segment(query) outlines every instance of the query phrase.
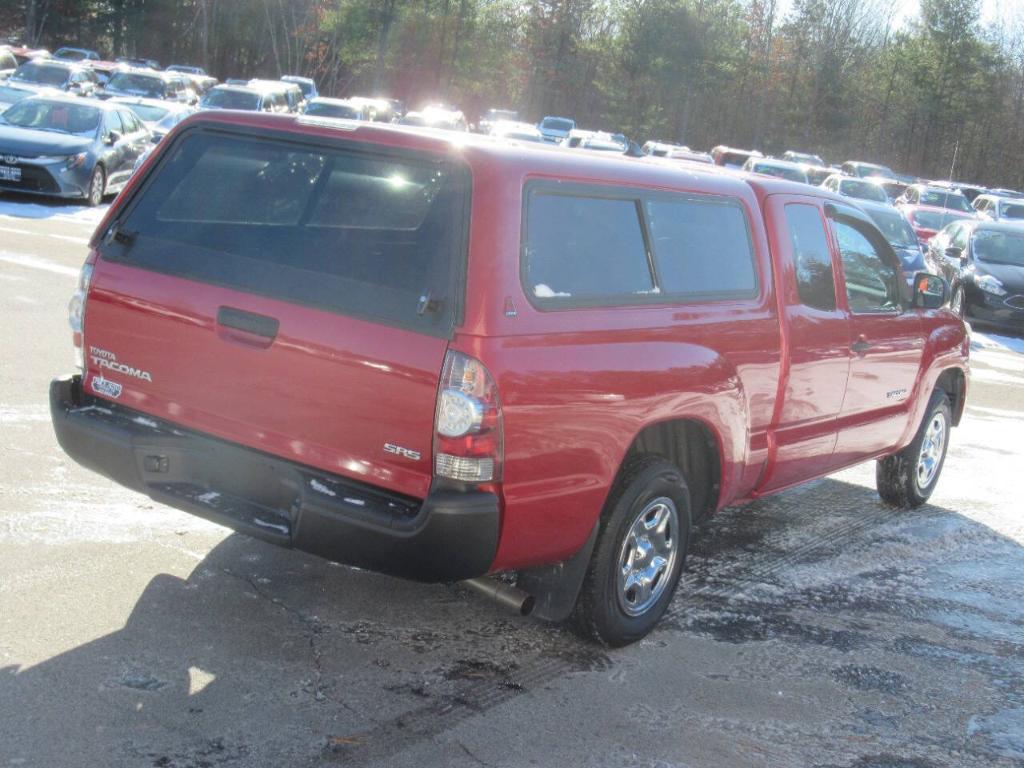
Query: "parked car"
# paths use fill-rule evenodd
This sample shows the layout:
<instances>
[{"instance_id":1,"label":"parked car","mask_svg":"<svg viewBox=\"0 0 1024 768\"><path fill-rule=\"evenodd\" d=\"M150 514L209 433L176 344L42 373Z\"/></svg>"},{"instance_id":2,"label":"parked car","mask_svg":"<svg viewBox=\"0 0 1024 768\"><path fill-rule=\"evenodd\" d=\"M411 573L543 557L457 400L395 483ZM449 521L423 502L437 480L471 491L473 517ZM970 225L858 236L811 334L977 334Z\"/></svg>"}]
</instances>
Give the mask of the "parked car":
<instances>
[{"instance_id":1,"label":"parked car","mask_svg":"<svg viewBox=\"0 0 1024 768\"><path fill-rule=\"evenodd\" d=\"M905 508L923 504L937 485L951 431L965 408L969 342L963 321L940 307L948 288L940 276L921 274L907 297L896 256L865 213L824 192L770 178L699 170L683 175L668 162L595 162L583 152L527 152L511 143L437 132L425 135L366 124L335 137L301 120L211 111L192 118L160 146L96 231L69 314L83 371L50 384L51 414L58 442L74 460L154 499L268 540L352 565L426 581L464 581L552 620L573 615L579 628L613 646L639 640L651 630L674 596L693 528L718 509L879 457L876 483L885 502ZM515 586L478 577L499 572L517 572Z\"/></svg>"},{"instance_id":2,"label":"parked car","mask_svg":"<svg viewBox=\"0 0 1024 768\"><path fill-rule=\"evenodd\" d=\"M301 112L305 103L301 88L296 83L277 80L252 79L248 83L249 87L272 93L279 93L284 96L288 112Z\"/></svg>"},{"instance_id":3,"label":"parked car","mask_svg":"<svg viewBox=\"0 0 1024 768\"><path fill-rule=\"evenodd\" d=\"M504 139L540 143L544 142L543 136L537 127L531 123L508 121L498 121L489 125L489 135Z\"/></svg>"},{"instance_id":4,"label":"parked car","mask_svg":"<svg viewBox=\"0 0 1024 768\"><path fill-rule=\"evenodd\" d=\"M31 85L6 82L0 84L0 114L9 106L31 96L38 95L44 91L48 91L52 94L57 94L61 92L55 89L41 89Z\"/></svg>"},{"instance_id":5,"label":"parked car","mask_svg":"<svg viewBox=\"0 0 1024 768\"><path fill-rule=\"evenodd\" d=\"M162 68L157 60L143 57L118 57L115 62L131 68L155 70L160 71Z\"/></svg>"},{"instance_id":6,"label":"parked car","mask_svg":"<svg viewBox=\"0 0 1024 768\"><path fill-rule=\"evenodd\" d=\"M19 62L9 48L5 47L0 47L0 81L5 80L18 68Z\"/></svg>"},{"instance_id":7,"label":"parked car","mask_svg":"<svg viewBox=\"0 0 1024 768\"><path fill-rule=\"evenodd\" d=\"M814 186L819 186L831 175L836 172L830 167L824 166L802 165L801 167L808 179L808 183Z\"/></svg>"},{"instance_id":8,"label":"parked car","mask_svg":"<svg viewBox=\"0 0 1024 768\"><path fill-rule=\"evenodd\" d=\"M909 185L900 180L896 179L876 176L867 176L866 180L879 186L885 193L890 203L895 203L904 193Z\"/></svg>"},{"instance_id":9,"label":"parked car","mask_svg":"<svg viewBox=\"0 0 1024 768\"><path fill-rule=\"evenodd\" d=\"M284 113L289 112L289 106L283 91L260 89L247 86L221 84L214 87L207 92L201 100L199 106L201 110L221 109L232 110Z\"/></svg>"},{"instance_id":10,"label":"parked car","mask_svg":"<svg viewBox=\"0 0 1024 768\"><path fill-rule=\"evenodd\" d=\"M47 49L39 48L35 49L24 46L13 46L9 48L10 53L14 56L19 66L28 61L32 61L38 59L50 59L50 53Z\"/></svg>"},{"instance_id":11,"label":"parked car","mask_svg":"<svg viewBox=\"0 0 1024 768\"><path fill-rule=\"evenodd\" d=\"M304 114L309 116L335 118L355 120L365 120L366 116L361 104L347 100L322 97L315 97L304 106Z\"/></svg>"},{"instance_id":12,"label":"parked car","mask_svg":"<svg viewBox=\"0 0 1024 768\"><path fill-rule=\"evenodd\" d=\"M657 157L668 157L671 152L679 150L688 151L692 151L687 146L670 142L660 141L647 141L642 145L641 150L644 154Z\"/></svg>"},{"instance_id":13,"label":"parked car","mask_svg":"<svg viewBox=\"0 0 1024 768\"><path fill-rule=\"evenodd\" d=\"M714 164L713 157L708 153L682 148L684 149L675 149L669 152L667 159L704 164Z\"/></svg>"},{"instance_id":14,"label":"parked car","mask_svg":"<svg viewBox=\"0 0 1024 768\"><path fill-rule=\"evenodd\" d=\"M620 154L626 151L628 144L617 138L612 134L604 132L591 132L589 135L582 137L574 147L578 149L602 152L608 152Z\"/></svg>"},{"instance_id":15,"label":"parked car","mask_svg":"<svg viewBox=\"0 0 1024 768\"><path fill-rule=\"evenodd\" d=\"M347 100L361 105L368 120L376 122L397 122L405 113L402 103L392 99L360 96L352 96ZM425 125L429 119L422 116L417 113L417 117L407 124Z\"/></svg>"},{"instance_id":16,"label":"parked car","mask_svg":"<svg viewBox=\"0 0 1024 768\"><path fill-rule=\"evenodd\" d=\"M994 194L1005 197L1024 198L1024 193L1013 189L1003 188L994 188L987 190L989 194Z\"/></svg>"},{"instance_id":17,"label":"parked car","mask_svg":"<svg viewBox=\"0 0 1024 768\"><path fill-rule=\"evenodd\" d=\"M211 88L217 84L217 79L207 74L203 68L189 65L171 65L166 68L165 72L183 75L189 78L195 91L200 98Z\"/></svg>"},{"instance_id":18,"label":"parked car","mask_svg":"<svg viewBox=\"0 0 1024 768\"><path fill-rule=\"evenodd\" d=\"M122 69L113 74L98 97L105 99L115 97L137 97L188 104L195 103L195 94L188 89L184 75L171 75L150 69Z\"/></svg>"},{"instance_id":19,"label":"parked car","mask_svg":"<svg viewBox=\"0 0 1024 768\"><path fill-rule=\"evenodd\" d=\"M280 80L287 83L293 84L298 86L302 95L302 99L307 102L319 96L318 90L315 81L311 78L294 75L283 75Z\"/></svg>"},{"instance_id":20,"label":"parked car","mask_svg":"<svg viewBox=\"0 0 1024 768\"><path fill-rule=\"evenodd\" d=\"M53 97L36 96L19 101L0 115L0 189L58 197L84 199L88 205L98 205L105 195L119 191L130 177L136 159L150 142L150 133L126 106L91 100L85 100L61 95Z\"/></svg>"},{"instance_id":21,"label":"parked car","mask_svg":"<svg viewBox=\"0 0 1024 768\"><path fill-rule=\"evenodd\" d=\"M61 61L74 62L81 62L87 60L101 60L102 57L96 51L82 48L66 47L61 47L52 54L52 59Z\"/></svg>"},{"instance_id":22,"label":"parked car","mask_svg":"<svg viewBox=\"0 0 1024 768\"><path fill-rule=\"evenodd\" d=\"M927 257L931 267L944 276L952 285L951 309L975 323L1017 333L1024 333L1024 227L1019 223L967 220L950 223L930 241Z\"/></svg>"},{"instance_id":23,"label":"parked car","mask_svg":"<svg viewBox=\"0 0 1024 768\"><path fill-rule=\"evenodd\" d=\"M567 138L572 130L576 128L576 124L574 120L570 118L554 116L546 116L538 123L537 127L546 142L559 143L564 139Z\"/></svg>"},{"instance_id":24,"label":"parked car","mask_svg":"<svg viewBox=\"0 0 1024 768\"><path fill-rule=\"evenodd\" d=\"M897 174L887 166L858 161L847 161L841 164L841 171L844 175L862 178L873 176L878 176L888 178L896 178Z\"/></svg>"},{"instance_id":25,"label":"parked car","mask_svg":"<svg viewBox=\"0 0 1024 768\"><path fill-rule=\"evenodd\" d=\"M814 154L797 152L792 150L783 152L782 159L794 163L818 167L824 167L825 163L821 156Z\"/></svg>"},{"instance_id":26,"label":"parked car","mask_svg":"<svg viewBox=\"0 0 1024 768\"><path fill-rule=\"evenodd\" d=\"M797 163L781 160L758 158L751 157L744 163L743 170L750 172L773 176L807 184L809 180L807 174Z\"/></svg>"},{"instance_id":27,"label":"parked car","mask_svg":"<svg viewBox=\"0 0 1024 768\"><path fill-rule=\"evenodd\" d=\"M981 218L989 220L1024 220L1024 200L1012 197L1002 197L997 195L983 194L974 198L972 206Z\"/></svg>"},{"instance_id":28,"label":"parked car","mask_svg":"<svg viewBox=\"0 0 1024 768\"><path fill-rule=\"evenodd\" d=\"M866 212L900 259L903 272L908 284L912 286L915 276L921 271L930 271L925 261L924 250L914 230L904 216L891 205L867 200L858 200L857 207Z\"/></svg>"},{"instance_id":29,"label":"parked car","mask_svg":"<svg viewBox=\"0 0 1024 768\"><path fill-rule=\"evenodd\" d=\"M958 190L971 202L978 196L989 192L989 190L981 185L942 180L928 181L928 186L946 188Z\"/></svg>"},{"instance_id":30,"label":"parked car","mask_svg":"<svg viewBox=\"0 0 1024 768\"><path fill-rule=\"evenodd\" d=\"M974 210L968 200L959 190L937 187L921 184L915 184L909 186L897 200L897 204L919 205L944 208L963 213L974 214Z\"/></svg>"},{"instance_id":31,"label":"parked car","mask_svg":"<svg viewBox=\"0 0 1024 768\"><path fill-rule=\"evenodd\" d=\"M404 125L462 132L468 131L468 124L463 113L457 109L453 109L444 105L428 105L419 110L407 112L398 122Z\"/></svg>"},{"instance_id":32,"label":"parked car","mask_svg":"<svg viewBox=\"0 0 1024 768\"><path fill-rule=\"evenodd\" d=\"M110 99L111 103L121 104L131 109L151 133L151 142L155 144L164 138L168 132L180 122L196 111L195 107L174 102L136 97L118 97Z\"/></svg>"},{"instance_id":33,"label":"parked car","mask_svg":"<svg viewBox=\"0 0 1024 768\"><path fill-rule=\"evenodd\" d=\"M125 68L125 66L116 62L104 60L85 60L80 63L89 69L96 75L98 87L101 89L107 85L111 77L117 72Z\"/></svg>"},{"instance_id":34,"label":"parked car","mask_svg":"<svg viewBox=\"0 0 1024 768\"><path fill-rule=\"evenodd\" d=\"M740 169L751 158L763 158L763 154L756 150L747 150L732 148L724 145L720 145L712 148L711 154L716 165Z\"/></svg>"},{"instance_id":35,"label":"parked car","mask_svg":"<svg viewBox=\"0 0 1024 768\"><path fill-rule=\"evenodd\" d=\"M888 203L888 198L885 191L878 185L865 179L838 174L832 174L820 186L825 189L840 195L857 199L884 203Z\"/></svg>"},{"instance_id":36,"label":"parked car","mask_svg":"<svg viewBox=\"0 0 1024 768\"><path fill-rule=\"evenodd\" d=\"M500 123L520 123L521 121L518 111L513 110L492 108L487 110L480 118L475 129L479 132L487 134L492 132L493 127Z\"/></svg>"},{"instance_id":37,"label":"parked car","mask_svg":"<svg viewBox=\"0 0 1024 768\"><path fill-rule=\"evenodd\" d=\"M940 207L903 204L896 207L910 224L922 245L927 247L928 241L947 225L954 221L976 219L975 215Z\"/></svg>"},{"instance_id":38,"label":"parked car","mask_svg":"<svg viewBox=\"0 0 1024 768\"><path fill-rule=\"evenodd\" d=\"M8 79L9 84L22 84L40 88L49 88L75 95L90 96L95 94L98 84L97 76L90 69L68 62L49 60L33 60L20 65Z\"/></svg>"}]
</instances>

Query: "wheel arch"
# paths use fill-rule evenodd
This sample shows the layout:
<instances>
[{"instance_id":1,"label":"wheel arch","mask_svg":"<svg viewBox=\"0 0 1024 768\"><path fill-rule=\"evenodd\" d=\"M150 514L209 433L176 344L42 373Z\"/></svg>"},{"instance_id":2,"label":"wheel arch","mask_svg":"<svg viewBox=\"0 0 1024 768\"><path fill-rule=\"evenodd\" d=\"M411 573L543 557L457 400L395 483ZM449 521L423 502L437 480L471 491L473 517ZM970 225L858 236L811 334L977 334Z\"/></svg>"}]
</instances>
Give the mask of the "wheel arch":
<instances>
[{"instance_id":1,"label":"wheel arch","mask_svg":"<svg viewBox=\"0 0 1024 768\"><path fill-rule=\"evenodd\" d=\"M965 372L959 368L948 368L941 373L936 381L935 388L945 391L950 400L953 419L953 426L959 426L964 411L966 399L967 379Z\"/></svg>"}]
</instances>

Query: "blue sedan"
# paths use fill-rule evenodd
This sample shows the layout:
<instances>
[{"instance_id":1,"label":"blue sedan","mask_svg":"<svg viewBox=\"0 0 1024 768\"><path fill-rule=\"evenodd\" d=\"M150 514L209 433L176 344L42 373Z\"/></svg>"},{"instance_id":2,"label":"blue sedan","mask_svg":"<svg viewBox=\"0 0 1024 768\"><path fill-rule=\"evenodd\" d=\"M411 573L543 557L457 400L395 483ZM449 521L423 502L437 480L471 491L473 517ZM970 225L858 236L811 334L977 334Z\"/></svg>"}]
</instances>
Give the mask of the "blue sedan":
<instances>
[{"instance_id":1,"label":"blue sedan","mask_svg":"<svg viewBox=\"0 0 1024 768\"><path fill-rule=\"evenodd\" d=\"M0 189L40 195L82 199L91 206L100 205L105 195L120 191L130 178L136 160L150 143L150 131L127 106L61 96L24 98L0 114Z\"/></svg>"}]
</instances>

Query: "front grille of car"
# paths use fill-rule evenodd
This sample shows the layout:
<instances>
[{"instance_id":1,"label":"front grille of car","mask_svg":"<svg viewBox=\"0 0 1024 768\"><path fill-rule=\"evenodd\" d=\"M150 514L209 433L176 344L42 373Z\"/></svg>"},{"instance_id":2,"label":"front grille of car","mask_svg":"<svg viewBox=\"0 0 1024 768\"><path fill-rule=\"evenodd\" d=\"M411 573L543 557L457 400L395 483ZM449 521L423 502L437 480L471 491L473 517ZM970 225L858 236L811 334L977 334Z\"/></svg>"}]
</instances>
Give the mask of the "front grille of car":
<instances>
[{"instance_id":1,"label":"front grille of car","mask_svg":"<svg viewBox=\"0 0 1024 768\"><path fill-rule=\"evenodd\" d=\"M16 182L0 178L0 187L8 189L31 191L43 193L59 193L59 187L49 172L37 166L24 164L8 167L21 167L21 180Z\"/></svg>"},{"instance_id":2,"label":"front grille of car","mask_svg":"<svg viewBox=\"0 0 1024 768\"><path fill-rule=\"evenodd\" d=\"M1011 308L1019 310L1024 310L1024 295L1018 295L1006 298L1004 303Z\"/></svg>"}]
</instances>

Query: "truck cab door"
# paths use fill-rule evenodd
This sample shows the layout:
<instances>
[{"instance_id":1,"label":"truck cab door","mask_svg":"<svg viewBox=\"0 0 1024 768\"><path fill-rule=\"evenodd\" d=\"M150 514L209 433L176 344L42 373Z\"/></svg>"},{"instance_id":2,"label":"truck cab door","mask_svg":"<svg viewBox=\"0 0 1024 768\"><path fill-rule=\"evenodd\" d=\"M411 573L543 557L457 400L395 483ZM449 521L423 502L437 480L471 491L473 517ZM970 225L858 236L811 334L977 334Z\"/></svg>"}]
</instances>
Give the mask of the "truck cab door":
<instances>
[{"instance_id":1,"label":"truck cab door","mask_svg":"<svg viewBox=\"0 0 1024 768\"><path fill-rule=\"evenodd\" d=\"M896 448L907 427L925 345L924 328L918 313L909 308L904 299L904 283L898 258L882 235L864 215L844 206L828 205L830 227L840 259L840 300L849 314L851 362L849 378L840 416L836 456L839 465L844 466Z\"/></svg>"},{"instance_id":2,"label":"truck cab door","mask_svg":"<svg viewBox=\"0 0 1024 768\"><path fill-rule=\"evenodd\" d=\"M842 408L850 364L849 316L837 299L836 275L839 268L831 244L822 200L818 197L793 195L772 195L767 198L766 211L775 281L779 295L781 328L785 350L773 420L772 440L775 448L756 493L766 493L827 473L836 465L833 453L837 438L837 420Z\"/></svg>"}]
</instances>

